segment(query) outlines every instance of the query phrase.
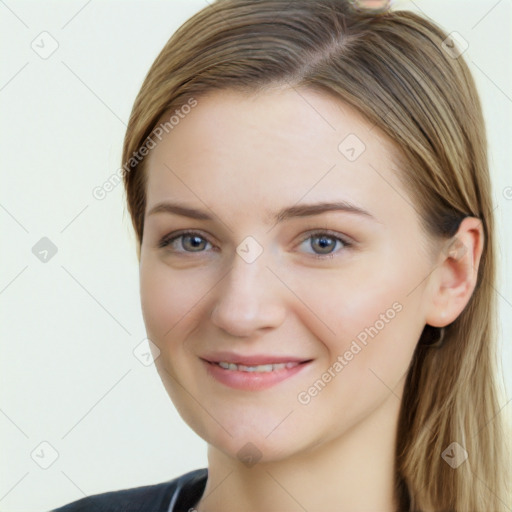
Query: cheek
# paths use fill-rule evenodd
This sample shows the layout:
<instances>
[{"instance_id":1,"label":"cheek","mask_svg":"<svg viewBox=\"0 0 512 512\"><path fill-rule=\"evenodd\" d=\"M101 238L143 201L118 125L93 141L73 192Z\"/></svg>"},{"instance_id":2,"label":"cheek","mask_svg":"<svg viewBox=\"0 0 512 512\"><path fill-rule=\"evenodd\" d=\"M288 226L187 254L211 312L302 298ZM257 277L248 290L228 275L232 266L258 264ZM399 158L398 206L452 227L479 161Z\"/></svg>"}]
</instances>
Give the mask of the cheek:
<instances>
[{"instance_id":1,"label":"cheek","mask_svg":"<svg viewBox=\"0 0 512 512\"><path fill-rule=\"evenodd\" d=\"M339 340L346 340L356 336L366 328L376 323L380 331L398 316L397 312L403 303L404 294L403 290L408 287L398 278L383 277L382 271L371 273L368 269L368 265L352 266L350 271L328 272L322 273L318 271L309 275L302 273L298 276L285 276L296 294L309 309L309 316L314 317L324 328L322 333L318 332L317 336L331 344ZM367 267L361 271L359 267Z\"/></svg>"},{"instance_id":2,"label":"cheek","mask_svg":"<svg viewBox=\"0 0 512 512\"><path fill-rule=\"evenodd\" d=\"M337 381L348 379L353 387L362 388L381 377L391 387L398 382L408 367L422 327L421 312L416 294L408 295L416 281L414 277L405 274L398 266L387 268L387 272L382 273L382 265L376 265L380 272L353 272L335 277L326 275L316 277L314 286L306 279L295 283L298 294L307 298L306 304L310 310L309 314L300 316L308 328L323 343L327 351L328 363L333 364L341 356L345 378Z\"/></svg>"},{"instance_id":3,"label":"cheek","mask_svg":"<svg viewBox=\"0 0 512 512\"><path fill-rule=\"evenodd\" d=\"M322 338L321 331L310 322L308 328L316 334L326 349L326 358L307 382L302 382L300 404L310 402L305 411L328 424L332 423L346 429L361 420L394 394L398 397L402 391L399 386L407 372L415 347L415 337L419 335L414 305L405 301L396 288L392 289L382 288L380 293L360 287L347 292L342 290L336 293L336 300L322 311L322 318L336 333ZM319 296L310 296L312 301L319 300Z\"/></svg>"},{"instance_id":4,"label":"cheek","mask_svg":"<svg viewBox=\"0 0 512 512\"><path fill-rule=\"evenodd\" d=\"M187 323L187 318L193 314L194 308L199 306L200 299L207 293L208 289L200 277L192 272L184 271L176 271L155 258L141 261L140 274L140 291L142 311L146 328L149 334L155 337L155 343L159 343L167 335L170 340L173 333L180 332Z\"/></svg>"}]
</instances>

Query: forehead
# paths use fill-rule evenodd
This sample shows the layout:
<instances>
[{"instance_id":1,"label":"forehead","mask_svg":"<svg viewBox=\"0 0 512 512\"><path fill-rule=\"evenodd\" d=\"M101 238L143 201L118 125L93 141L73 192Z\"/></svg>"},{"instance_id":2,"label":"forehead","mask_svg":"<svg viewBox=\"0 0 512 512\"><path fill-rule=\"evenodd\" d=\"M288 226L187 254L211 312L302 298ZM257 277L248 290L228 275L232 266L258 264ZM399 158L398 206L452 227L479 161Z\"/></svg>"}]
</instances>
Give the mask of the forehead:
<instances>
[{"instance_id":1,"label":"forehead","mask_svg":"<svg viewBox=\"0 0 512 512\"><path fill-rule=\"evenodd\" d=\"M148 155L146 167L147 177L147 211L158 202L172 199L186 201L198 206L202 202L229 211L231 207L239 210L266 211L273 205L288 205L301 201L345 199L366 204L378 195L381 199L387 195L396 202L397 188L401 188L393 161L394 147L390 141L351 107L328 95L307 89L285 88L253 94L248 94L232 91L216 91L197 99L197 105L179 120Z\"/></svg>"}]
</instances>

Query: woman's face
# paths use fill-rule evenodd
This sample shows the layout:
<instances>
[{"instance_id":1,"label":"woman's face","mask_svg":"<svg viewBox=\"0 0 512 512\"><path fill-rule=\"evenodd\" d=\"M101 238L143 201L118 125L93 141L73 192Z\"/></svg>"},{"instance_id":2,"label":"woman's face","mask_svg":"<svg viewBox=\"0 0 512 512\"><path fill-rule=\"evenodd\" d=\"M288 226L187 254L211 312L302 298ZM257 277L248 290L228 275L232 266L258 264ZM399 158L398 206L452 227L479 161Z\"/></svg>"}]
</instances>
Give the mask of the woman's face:
<instances>
[{"instance_id":1,"label":"woman's face","mask_svg":"<svg viewBox=\"0 0 512 512\"><path fill-rule=\"evenodd\" d=\"M286 88L250 96L230 91L217 91L199 99L197 105L183 114L147 157L147 203L140 263L141 301L148 337L161 351L155 362L167 391L182 417L202 438L232 458L253 455L263 461L277 460L338 439L352 429L381 417L396 419L406 372L426 318L431 295L428 277L434 266L412 200L399 181L391 156L392 147L383 135L342 102L310 90ZM195 211L194 215L177 214L172 205ZM322 207L337 202L339 209ZM214 361L231 363L226 369ZM245 361L245 368L234 365Z\"/></svg>"}]
</instances>

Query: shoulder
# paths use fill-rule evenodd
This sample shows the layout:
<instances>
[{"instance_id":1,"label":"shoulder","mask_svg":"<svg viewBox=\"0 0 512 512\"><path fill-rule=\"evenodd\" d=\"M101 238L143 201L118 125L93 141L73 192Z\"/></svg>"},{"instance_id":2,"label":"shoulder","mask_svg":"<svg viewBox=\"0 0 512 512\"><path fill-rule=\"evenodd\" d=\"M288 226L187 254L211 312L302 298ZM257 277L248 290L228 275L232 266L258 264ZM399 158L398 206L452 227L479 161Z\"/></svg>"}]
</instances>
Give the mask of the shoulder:
<instances>
[{"instance_id":1,"label":"shoulder","mask_svg":"<svg viewBox=\"0 0 512 512\"><path fill-rule=\"evenodd\" d=\"M156 484L102 493L89 496L52 510L51 512L155 512L162 512L187 510L195 505L203 493L206 484L207 474L207 467L191 471L169 481Z\"/></svg>"}]
</instances>

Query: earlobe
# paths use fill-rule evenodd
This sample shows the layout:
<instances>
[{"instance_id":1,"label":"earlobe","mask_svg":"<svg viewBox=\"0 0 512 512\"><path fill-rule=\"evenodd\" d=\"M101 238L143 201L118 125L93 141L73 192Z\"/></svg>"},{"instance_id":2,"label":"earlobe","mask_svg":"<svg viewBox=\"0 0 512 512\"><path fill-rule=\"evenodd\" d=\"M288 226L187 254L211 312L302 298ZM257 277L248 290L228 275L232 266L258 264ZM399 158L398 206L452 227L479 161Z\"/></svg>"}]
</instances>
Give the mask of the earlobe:
<instances>
[{"instance_id":1,"label":"earlobe","mask_svg":"<svg viewBox=\"0 0 512 512\"><path fill-rule=\"evenodd\" d=\"M477 282L479 266L484 244L484 232L481 220L474 217L466 217L461 223L457 232L444 246L439 256L439 261L434 273L434 287L431 308L425 323L435 327L443 327L453 322L462 312L471 298Z\"/></svg>"}]
</instances>

